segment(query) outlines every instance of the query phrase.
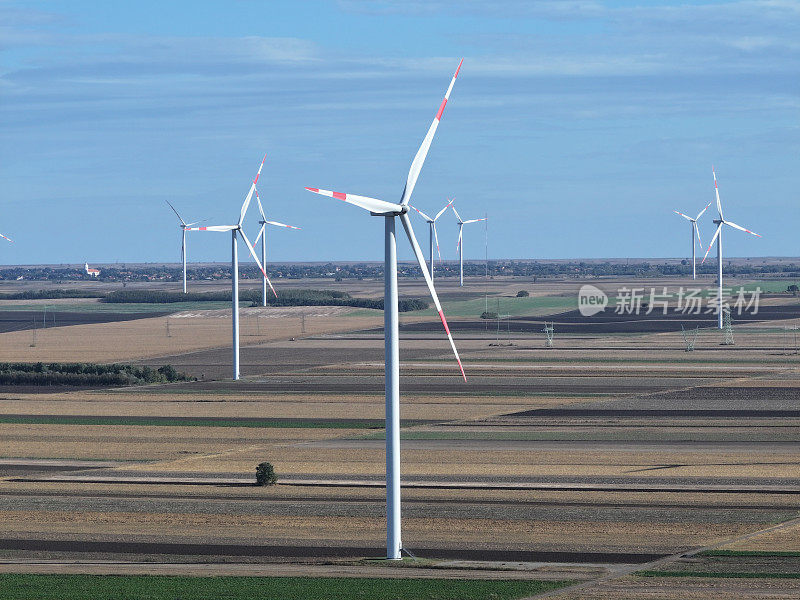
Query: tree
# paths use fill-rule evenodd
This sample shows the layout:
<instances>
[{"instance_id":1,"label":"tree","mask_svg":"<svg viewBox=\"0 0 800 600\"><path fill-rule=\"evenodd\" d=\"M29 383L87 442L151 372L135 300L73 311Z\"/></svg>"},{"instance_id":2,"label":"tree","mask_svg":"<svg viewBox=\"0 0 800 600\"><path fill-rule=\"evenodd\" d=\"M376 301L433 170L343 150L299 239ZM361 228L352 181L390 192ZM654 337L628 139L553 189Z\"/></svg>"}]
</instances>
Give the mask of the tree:
<instances>
[{"instance_id":1,"label":"tree","mask_svg":"<svg viewBox=\"0 0 800 600\"><path fill-rule=\"evenodd\" d=\"M529 297L529 292L525 290L521 290L517 292L516 297Z\"/></svg>"},{"instance_id":2,"label":"tree","mask_svg":"<svg viewBox=\"0 0 800 600\"><path fill-rule=\"evenodd\" d=\"M261 462L256 469L256 481L257 485L262 486L273 485L278 481L272 464L268 462Z\"/></svg>"}]
</instances>

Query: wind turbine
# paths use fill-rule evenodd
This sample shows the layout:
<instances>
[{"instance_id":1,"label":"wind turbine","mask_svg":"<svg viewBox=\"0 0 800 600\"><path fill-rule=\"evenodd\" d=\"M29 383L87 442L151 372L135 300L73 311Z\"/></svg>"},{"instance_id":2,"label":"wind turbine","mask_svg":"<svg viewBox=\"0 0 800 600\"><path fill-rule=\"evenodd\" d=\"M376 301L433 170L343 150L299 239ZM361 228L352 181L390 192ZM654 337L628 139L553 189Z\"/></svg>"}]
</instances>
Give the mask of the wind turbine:
<instances>
[{"instance_id":1,"label":"wind turbine","mask_svg":"<svg viewBox=\"0 0 800 600\"><path fill-rule=\"evenodd\" d=\"M252 245L242 229L242 223L256 188L256 184L261 173L266 157L266 153L259 167L258 172L241 207L239 219L236 225L217 225L197 227L184 227L185 232L193 230L223 232L230 231L232 235L231 256L232 280L232 316L233 358L233 379L237 381L240 377L239 364L239 298L238 281L239 277L238 266L238 251L237 236L241 236L249 251L276 297L278 297Z\"/></svg>"},{"instance_id":2,"label":"wind turbine","mask_svg":"<svg viewBox=\"0 0 800 600\"><path fill-rule=\"evenodd\" d=\"M258 235L254 241L254 247L261 239L261 263L265 269L266 263L266 226L270 225L299 230L302 228L273 221L267 220L263 208L257 188L255 194L257 199L257 203L261 219L259 223L261 227ZM262 285L262 307L267 305L266 299L267 281L266 273L264 274Z\"/></svg>"},{"instance_id":3,"label":"wind turbine","mask_svg":"<svg viewBox=\"0 0 800 600\"><path fill-rule=\"evenodd\" d=\"M718 226L703 259L702 264L704 263L715 240L717 241L718 275L718 299L720 304L718 314L718 325L719 329L723 329L722 298L722 280L723 274L722 251L722 226L726 225L758 237L762 236L730 221L724 220L715 171L712 165L712 172L714 179L716 201L719 217L712 222Z\"/></svg>"},{"instance_id":4,"label":"wind turbine","mask_svg":"<svg viewBox=\"0 0 800 600\"><path fill-rule=\"evenodd\" d=\"M175 208L167 199L166 202L177 216L181 224L182 234L182 242L181 251L183 271L183 294L187 293L187 270L186 247L186 234L187 228L189 228L203 221L198 221L188 224L184 221Z\"/></svg>"},{"instance_id":5,"label":"wind turbine","mask_svg":"<svg viewBox=\"0 0 800 600\"><path fill-rule=\"evenodd\" d=\"M387 495L387 559L397 560L401 558L401 517L400 494L399 347L397 275L396 220L398 216L411 245L461 371L462 378L467 379L420 247L416 239L408 213L410 199L449 97L461 67L462 60L458 66L432 123L411 165L399 204L378 199L313 188L305 188L315 193L335 198L369 211L371 215L384 218L385 234L384 309L385 363L386 481Z\"/></svg>"},{"instance_id":6,"label":"wind turbine","mask_svg":"<svg viewBox=\"0 0 800 600\"><path fill-rule=\"evenodd\" d=\"M467 224L484 221L488 220L488 217L476 219L464 220L461 218L454 205L452 205L452 209L458 220L459 232L458 236L457 249L459 253L460 273L460 286L463 286L463 226Z\"/></svg>"},{"instance_id":7,"label":"wind turbine","mask_svg":"<svg viewBox=\"0 0 800 600\"><path fill-rule=\"evenodd\" d=\"M692 245L692 272L693 280L696 279L696 247L694 241L695 233L701 249L702 251L702 243L698 229L697 222L711 204L710 201L703 210L694 219L685 214L678 211L672 211L690 221L692 229L691 235Z\"/></svg>"},{"instance_id":8,"label":"wind turbine","mask_svg":"<svg viewBox=\"0 0 800 600\"><path fill-rule=\"evenodd\" d=\"M434 273L434 268L433 245L435 238L437 253L441 262L441 255L435 221L453 204L454 198L448 202L448 204L437 213L435 217L432 218L412 205L411 207L424 218L429 225L429 269L431 278L433 281Z\"/></svg>"}]
</instances>

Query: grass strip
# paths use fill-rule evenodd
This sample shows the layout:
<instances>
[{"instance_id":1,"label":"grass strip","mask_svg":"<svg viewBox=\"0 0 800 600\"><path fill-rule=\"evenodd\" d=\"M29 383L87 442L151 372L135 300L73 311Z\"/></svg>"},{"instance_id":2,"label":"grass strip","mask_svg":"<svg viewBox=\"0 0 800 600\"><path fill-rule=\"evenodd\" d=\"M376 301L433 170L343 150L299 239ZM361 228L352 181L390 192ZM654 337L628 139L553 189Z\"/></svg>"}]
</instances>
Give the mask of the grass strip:
<instances>
[{"instance_id":1,"label":"grass strip","mask_svg":"<svg viewBox=\"0 0 800 600\"><path fill-rule=\"evenodd\" d=\"M301 429L310 428L333 429L384 429L384 421L380 419L346 420L298 419L205 419L201 417L195 418L144 417L61 415L0 415L0 423L50 425L106 425L141 426L200 427L233 427ZM401 420L401 426L408 427L422 424L422 422Z\"/></svg>"},{"instance_id":2,"label":"grass strip","mask_svg":"<svg viewBox=\"0 0 800 600\"><path fill-rule=\"evenodd\" d=\"M740 550L709 550L697 554L700 556L733 557L800 557L800 551L778 551Z\"/></svg>"},{"instance_id":3,"label":"grass strip","mask_svg":"<svg viewBox=\"0 0 800 600\"><path fill-rule=\"evenodd\" d=\"M641 577L687 577L710 578L730 578L753 579L800 579L800 573L769 573L747 572L720 572L690 571L646 570L637 572L634 574Z\"/></svg>"},{"instance_id":4,"label":"grass strip","mask_svg":"<svg viewBox=\"0 0 800 600\"><path fill-rule=\"evenodd\" d=\"M145 576L59 575L0 574L0 589L5 600L53 599L64 600L188 600L246 599L323 600L349 598L369 600L512 600L571 585L570 581L507 581L440 579L333 578L287 577L201 577Z\"/></svg>"}]
</instances>

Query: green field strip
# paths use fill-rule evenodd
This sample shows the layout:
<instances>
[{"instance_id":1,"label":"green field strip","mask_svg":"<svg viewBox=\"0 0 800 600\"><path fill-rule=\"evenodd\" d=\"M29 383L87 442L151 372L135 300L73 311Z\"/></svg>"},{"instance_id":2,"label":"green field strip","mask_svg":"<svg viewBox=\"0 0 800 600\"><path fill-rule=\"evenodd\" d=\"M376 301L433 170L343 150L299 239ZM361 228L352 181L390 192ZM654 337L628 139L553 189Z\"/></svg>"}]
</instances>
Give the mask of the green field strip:
<instances>
[{"instance_id":1,"label":"green field strip","mask_svg":"<svg viewBox=\"0 0 800 600\"><path fill-rule=\"evenodd\" d=\"M112 426L159 426L182 427L233 427L302 429L306 428L327 429L384 429L384 420L380 419L260 419L226 418L155 417L106 416L76 415L0 415L0 423L11 424ZM401 427L409 427L430 422L401 420Z\"/></svg>"},{"instance_id":2,"label":"green field strip","mask_svg":"<svg viewBox=\"0 0 800 600\"><path fill-rule=\"evenodd\" d=\"M635 575L642 577L686 577L709 578L729 578L752 579L800 579L800 573L795 573L775 572L769 573L747 572L726 572L704 571L692 571L647 570L636 572Z\"/></svg>"},{"instance_id":3,"label":"green field strip","mask_svg":"<svg viewBox=\"0 0 800 600\"><path fill-rule=\"evenodd\" d=\"M407 600L513 600L572 585L567 581L486 580L387 578L234 577L134 576L92 575L46 575L9 574L0 576L0 588L4 600L169 600L265 599L300 600L330 600L356 597L361 600L393 600L400 598Z\"/></svg>"}]
</instances>

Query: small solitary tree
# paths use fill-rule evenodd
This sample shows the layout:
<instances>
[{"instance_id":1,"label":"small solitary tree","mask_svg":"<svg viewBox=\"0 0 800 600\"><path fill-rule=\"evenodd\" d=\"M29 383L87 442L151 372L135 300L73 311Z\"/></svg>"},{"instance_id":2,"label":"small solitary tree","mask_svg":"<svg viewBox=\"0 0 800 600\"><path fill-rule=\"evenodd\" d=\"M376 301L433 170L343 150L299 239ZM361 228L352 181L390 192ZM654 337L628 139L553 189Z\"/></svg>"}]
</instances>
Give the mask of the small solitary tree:
<instances>
[{"instance_id":1,"label":"small solitary tree","mask_svg":"<svg viewBox=\"0 0 800 600\"><path fill-rule=\"evenodd\" d=\"M792 284L788 286L787 290L788 292L794 294L792 295L797 295L798 291L800 291L800 289L797 284Z\"/></svg>"},{"instance_id":2,"label":"small solitary tree","mask_svg":"<svg viewBox=\"0 0 800 600\"><path fill-rule=\"evenodd\" d=\"M525 290L521 290L517 292L516 297L529 297L529 292Z\"/></svg>"},{"instance_id":3,"label":"small solitary tree","mask_svg":"<svg viewBox=\"0 0 800 600\"><path fill-rule=\"evenodd\" d=\"M272 464L268 462L261 462L256 468L256 485L263 486L273 485L278 481Z\"/></svg>"}]
</instances>

